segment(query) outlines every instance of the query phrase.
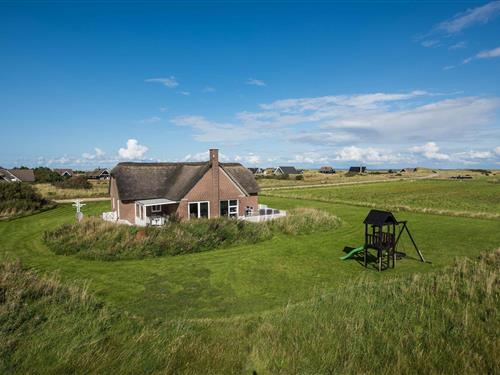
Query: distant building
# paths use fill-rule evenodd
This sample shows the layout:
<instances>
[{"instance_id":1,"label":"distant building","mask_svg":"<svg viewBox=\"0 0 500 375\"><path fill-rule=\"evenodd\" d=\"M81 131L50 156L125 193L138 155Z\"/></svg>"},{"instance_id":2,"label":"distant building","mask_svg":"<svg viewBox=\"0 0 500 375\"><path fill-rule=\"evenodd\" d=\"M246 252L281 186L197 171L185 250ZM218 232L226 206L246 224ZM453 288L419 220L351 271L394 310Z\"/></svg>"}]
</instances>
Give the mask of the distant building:
<instances>
[{"instance_id":1,"label":"distant building","mask_svg":"<svg viewBox=\"0 0 500 375\"><path fill-rule=\"evenodd\" d=\"M72 177L73 175L73 170L71 169L56 169L58 168L52 170L60 175L60 176L65 177Z\"/></svg>"},{"instance_id":2,"label":"distant building","mask_svg":"<svg viewBox=\"0 0 500 375\"><path fill-rule=\"evenodd\" d=\"M348 172L351 173L365 173L366 171L366 167L364 166L359 166L355 167L350 167Z\"/></svg>"},{"instance_id":3,"label":"distant building","mask_svg":"<svg viewBox=\"0 0 500 375\"><path fill-rule=\"evenodd\" d=\"M13 182L35 182L35 177L33 169L16 169L18 168L10 169L0 168L0 181Z\"/></svg>"},{"instance_id":4,"label":"distant building","mask_svg":"<svg viewBox=\"0 0 500 375\"><path fill-rule=\"evenodd\" d=\"M91 172L87 172L86 175L86 177L90 179L103 180L109 180L110 178L110 171L106 168L98 168Z\"/></svg>"},{"instance_id":5,"label":"distant building","mask_svg":"<svg viewBox=\"0 0 500 375\"><path fill-rule=\"evenodd\" d=\"M320 174L321 173L328 174L333 174L337 172L330 166L324 166L319 169Z\"/></svg>"},{"instance_id":6,"label":"distant building","mask_svg":"<svg viewBox=\"0 0 500 375\"><path fill-rule=\"evenodd\" d=\"M295 168L296 167L291 166L279 166L274 170L274 174L277 175L296 175L301 173Z\"/></svg>"},{"instance_id":7,"label":"distant building","mask_svg":"<svg viewBox=\"0 0 500 375\"><path fill-rule=\"evenodd\" d=\"M254 175L257 174L262 174L264 173L264 169L260 168L255 168L251 167L253 168L248 168Z\"/></svg>"}]
</instances>

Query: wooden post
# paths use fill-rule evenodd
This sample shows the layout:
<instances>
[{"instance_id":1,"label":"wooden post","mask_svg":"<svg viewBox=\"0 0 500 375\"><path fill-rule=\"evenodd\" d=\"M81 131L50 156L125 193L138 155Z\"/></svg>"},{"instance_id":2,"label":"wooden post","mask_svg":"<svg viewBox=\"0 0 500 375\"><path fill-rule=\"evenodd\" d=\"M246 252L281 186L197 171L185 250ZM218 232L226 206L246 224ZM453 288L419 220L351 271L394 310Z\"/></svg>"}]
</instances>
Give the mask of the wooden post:
<instances>
[{"instance_id":1,"label":"wooden post","mask_svg":"<svg viewBox=\"0 0 500 375\"><path fill-rule=\"evenodd\" d=\"M425 260L422 254L418 248L410 232L405 223L404 226L409 236L411 241L415 248L422 262L425 262Z\"/></svg>"}]
</instances>

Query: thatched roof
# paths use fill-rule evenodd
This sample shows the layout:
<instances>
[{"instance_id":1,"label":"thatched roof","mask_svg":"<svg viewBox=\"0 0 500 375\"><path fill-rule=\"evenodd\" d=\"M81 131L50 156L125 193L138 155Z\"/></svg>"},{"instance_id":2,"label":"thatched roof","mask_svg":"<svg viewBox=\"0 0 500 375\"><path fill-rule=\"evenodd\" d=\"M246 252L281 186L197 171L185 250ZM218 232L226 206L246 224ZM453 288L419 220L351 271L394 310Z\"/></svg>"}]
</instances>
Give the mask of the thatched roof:
<instances>
[{"instance_id":1,"label":"thatched roof","mask_svg":"<svg viewBox=\"0 0 500 375\"><path fill-rule=\"evenodd\" d=\"M195 185L205 174L210 168L210 162L155 163L141 163L126 162L118 164L111 172L111 176L116 180L119 198L124 201L133 200L163 198L175 201L181 200ZM227 174L242 190L249 194L254 194L258 192L259 188L251 172L240 164L234 163L221 163L220 165Z\"/></svg>"},{"instance_id":2,"label":"thatched roof","mask_svg":"<svg viewBox=\"0 0 500 375\"><path fill-rule=\"evenodd\" d=\"M5 172L8 172L19 180L23 182L33 182L35 181L35 177L34 172L32 169L19 169L15 168L13 169L3 169L4 173L2 174L7 175Z\"/></svg>"}]
</instances>

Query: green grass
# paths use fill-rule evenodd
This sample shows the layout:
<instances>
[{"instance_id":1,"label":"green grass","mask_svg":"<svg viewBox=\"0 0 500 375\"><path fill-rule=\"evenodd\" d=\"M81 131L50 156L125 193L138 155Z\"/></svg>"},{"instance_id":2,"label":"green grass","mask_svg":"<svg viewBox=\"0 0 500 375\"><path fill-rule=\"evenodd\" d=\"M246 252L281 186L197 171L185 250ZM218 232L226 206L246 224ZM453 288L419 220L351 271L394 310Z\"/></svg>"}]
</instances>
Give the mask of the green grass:
<instances>
[{"instance_id":1,"label":"green grass","mask_svg":"<svg viewBox=\"0 0 500 375\"><path fill-rule=\"evenodd\" d=\"M339 261L345 246L360 246L363 240L363 227L361 223L367 212L366 208L299 200L268 197L261 200L271 206L289 209L302 206L323 209L341 218L344 224L337 230L291 237L284 235L257 244L233 247L217 251L173 257L138 260L117 261L112 264L55 255L41 241L43 231L74 220L74 208L67 204L51 211L13 221L0 224L0 236L2 243L0 257L12 259L19 258L27 265L43 271L58 271L64 280L90 280L90 292L111 305L147 318L217 318L253 314L282 307L287 304L306 300L316 293L331 292L350 284L359 277L366 277L376 280L385 279L387 274L364 269L355 261ZM413 259L405 259L389 274L399 276L414 272L429 272L452 263L457 256L477 256L481 251L496 248L500 241L497 221L412 213L399 213L396 218L409 220L409 226L425 256L432 264L423 264ZM87 213L96 214L106 209L108 203L90 203L85 208ZM403 244L411 256L409 244L406 238Z\"/></svg>"},{"instance_id":2,"label":"green grass","mask_svg":"<svg viewBox=\"0 0 500 375\"><path fill-rule=\"evenodd\" d=\"M473 217L500 218L500 182L495 178L483 178L474 180L455 181L445 180L430 180L403 181L353 186L345 186L273 191L263 193L267 195L316 200L327 202L352 204L356 205L384 207L392 209L409 210L460 215Z\"/></svg>"},{"instance_id":3,"label":"green grass","mask_svg":"<svg viewBox=\"0 0 500 375\"><path fill-rule=\"evenodd\" d=\"M366 270L357 260L339 261L345 246L358 247L363 241L363 220L369 208L328 202L267 196L260 202L282 209L305 207L323 210L342 219L342 226L330 231L292 236L281 234L268 241L183 256L109 262L95 261L54 254L41 242L44 231L75 220L73 206L62 205L53 210L7 222L0 222L0 261L20 259L29 272L14 264L0 270L0 373L120 373L213 374L238 373L279 374L370 373L499 373L498 311L500 304L498 271L500 264L499 244L500 234L498 220L407 212L395 213L399 220L407 219L414 237L429 263L419 263L406 238L402 244L409 257L399 262L394 270L376 272L374 265ZM436 207L446 206L444 196L454 200L464 199L459 209L465 209L470 200L455 181L448 181L441 194L430 201ZM96 215L109 208L109 202L89 203L84 209L86 215ZM490 192L486 185L479 185L478 202L490 202ZM409 199L419 195L410 185L400 185L401 194L408 194ZM40 279L43 274L53 275L48 280ZM365 185L351 188L366 190ZM477 259L483 250L489 253Z\"/></svg>"},{"instance_id":4,"label":"green grass","mask_svg":"<svg viewBox=\"0 0 500 375\"><path fill-rule=\"evenodd\" d=\"M473 261L464 258L443 272L397 278L390 276L376 283L361 280L337 293L315 297L305 303L287 306L270 313L252 317L226 320L172 321L141 320L123 311L115 311L104 306L88 294L85 288L64 284L54 278L40 278L35 272L23 270L17 263L0 265L0 289L3 293L0 302L0 373L16 374L37 373L108 373L131 374L143 373L182 374L356 374L447 373L494 374L500 371L498 330L500 326L497 316L500 294L498 271L500 264L500 250Z\"/></svg>"}]
</instances>

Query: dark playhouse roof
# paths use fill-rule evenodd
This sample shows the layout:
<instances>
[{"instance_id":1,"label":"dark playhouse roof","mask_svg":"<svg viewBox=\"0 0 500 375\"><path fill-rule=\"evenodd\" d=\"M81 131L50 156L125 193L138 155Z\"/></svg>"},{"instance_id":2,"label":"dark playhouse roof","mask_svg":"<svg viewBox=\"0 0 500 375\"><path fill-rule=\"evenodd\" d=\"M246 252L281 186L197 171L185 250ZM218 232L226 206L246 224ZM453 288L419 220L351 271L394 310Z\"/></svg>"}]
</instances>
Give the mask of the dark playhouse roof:
<instances>
[{"instance_id":1,"label":"dark playhouse roof","mask_svg":"<svg viewBox=\"0 0 500 375\"><path fill-rule=\"evenodd\" d=\"M397 220L391 212L387 211L375 210L371 210L367 216L364 221L364 224L382 226L380 225L391 224L398 224Z\"/></svg>"},{"instance_id":2,"label":"dark playhouse roof","mask_svg":"<svg viewBox=\"0 0 500 375\"><path fill-rule=\"evenodd\" d=\"M359 166L355 167L351 167L349 168L349 172L362 173L366 171L366 167L364 166Z\"/></svg>"},{"instance_id":3,"label":"dark playhouse roof","mask_svg":"<svg viewBox=\"0 0 500 375\"><path fill-rule=\"evenodd\" d=\"M126 201L131 200L163 198L175 201L181 200L205 174L210 168L210 162L156 163L136 163L127 162L119 163L111 172L111 176L116 179L119 198ZM258 192L259 188L252 173L246 168L240 164L236 163L221 163L220 166L235 183L244 191L249 194L254 194Z\"/></svg>"}]
</instances>

